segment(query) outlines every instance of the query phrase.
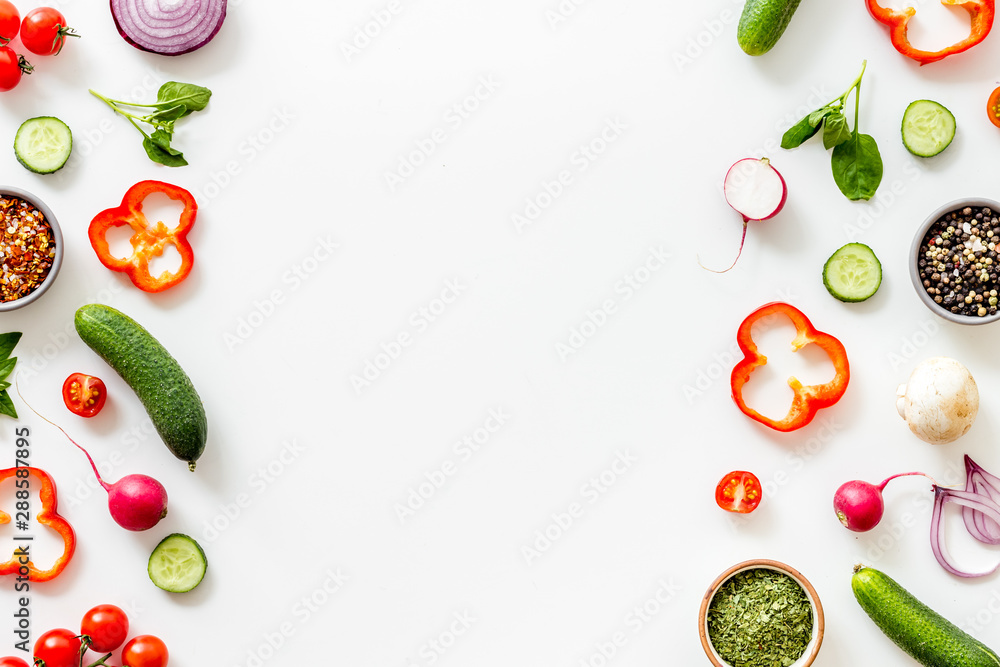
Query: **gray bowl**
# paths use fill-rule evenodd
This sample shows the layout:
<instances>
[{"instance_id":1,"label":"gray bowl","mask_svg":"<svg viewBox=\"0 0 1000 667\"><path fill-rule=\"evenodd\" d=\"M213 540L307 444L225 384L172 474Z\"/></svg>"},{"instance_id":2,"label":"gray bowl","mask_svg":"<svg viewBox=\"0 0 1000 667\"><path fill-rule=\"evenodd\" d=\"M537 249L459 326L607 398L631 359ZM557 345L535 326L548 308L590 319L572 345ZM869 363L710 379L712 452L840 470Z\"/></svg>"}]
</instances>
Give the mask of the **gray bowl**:
<instances>
[{"instance_id":1,"label":"gray bowl","mask_svg":"<svg viewBox=\"0 0 1000 667\"><path fill-rule=\"evenodd\" d=\"M955 314L942 305L935 303L932 297L928 295L920 279L918 265L920 249L925 236L932 225L947 213L969 207L988 207L1000 217L1000 202L985 198L970 197L949 202L934 210L924 221L918 229L911 244L909 259L909 270L912 283L920 299L931 312L947 320L958 324L969 325L981 325L991 323L1000 319L1000 310L995 314L981 317ZM1000 237L996 240L1000 244Z\"/></svg>"},{"instance_id":2,"label":"gray bowl","mask_svg":"<svg viewBox=\"0 0 1000 667\"><path fill-rule=\"evenodd\" d=\"M0 302L0 312L7 312L24 307L35 301L45 293L55 280L61 267L64 253L64 245L62 233L56 217L48 206L36 195L15 187L0 185L0 195L15 197L25 200L41 212L50 226L55 244L55 254L49 271L42 283L30 293L16 300Z\"/></svg>"}]
</instances>

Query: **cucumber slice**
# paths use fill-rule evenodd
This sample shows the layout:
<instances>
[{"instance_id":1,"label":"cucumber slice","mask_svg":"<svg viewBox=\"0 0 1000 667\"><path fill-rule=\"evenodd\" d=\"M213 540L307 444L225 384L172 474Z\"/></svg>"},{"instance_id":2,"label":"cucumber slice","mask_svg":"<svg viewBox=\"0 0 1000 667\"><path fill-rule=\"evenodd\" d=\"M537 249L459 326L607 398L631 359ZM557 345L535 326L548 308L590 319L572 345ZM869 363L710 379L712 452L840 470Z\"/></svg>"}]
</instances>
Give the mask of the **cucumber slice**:
<instances>
[{"instance_id":1,"label":"cucumber slice","mask_svg":"<svg viewBox=\"0 0 1000 667\"><path fill-rule=\"evenodd\" d=\"M207 560L204 552L198 543L191 537L180 533L173 533L164 538L154 549L150 556L148 564L148 576L157 587L167 591L179 593L191 591L201 582L207 569Z\"/></svg>"},{"instance_id":2,"label":"cucumber slice","mask_svg":"<svg viewBox=\"0 0 1000 667\"><path fill-rule=\"evenodd\" d=\"M829 258L824 267L823 274L824 285L833 297L845 302L858 302L866 300L875 294L880 286L882 275L880 262L870 247L860 243L849 243L839 249Z\"/></svg>"},{"instance_id":3,"label":"cucumber slice","mask_svg":"<svg viewBox=\"0 0 1000 667\"><path fill-rule=\"evenodd\" d=\"M69 158L72 150L72 134L70 129L63 121L50 116L30 118L22 123L15 136L14 145L15 154L19 162L30 171L41 174L53 173L63 167Z\"/></svg>"},{"instance_id":4,"label":"cucumber slice","mask_svg":"<svg viewBox=\"0 0 1000 667\"><path fill-rule=\"evenodd\" d=\"M932 157L943 151L953 140L956 130L956 121L951 112L939 103L929 100L918 100L911 103L904 112L901 128L903 145L913 154L920 157Z\"/></svg>"}]
</instances>

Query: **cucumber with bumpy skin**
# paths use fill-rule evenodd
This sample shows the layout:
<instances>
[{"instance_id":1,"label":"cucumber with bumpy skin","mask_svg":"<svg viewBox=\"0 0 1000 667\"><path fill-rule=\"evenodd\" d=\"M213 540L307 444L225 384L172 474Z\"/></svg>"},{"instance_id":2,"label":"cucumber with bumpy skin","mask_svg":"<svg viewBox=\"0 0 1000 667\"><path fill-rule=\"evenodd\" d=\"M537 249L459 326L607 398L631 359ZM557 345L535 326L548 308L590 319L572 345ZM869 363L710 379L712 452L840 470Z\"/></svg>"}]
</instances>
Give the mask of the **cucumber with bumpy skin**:
<instances>
[{"instance_id":1,"label":"cucumber with bumpy skin","mask_svg":"<svg viewBox=\"0 0 1000 667\"><path fill-rule=\"evenodd\" d=\"M178 363L150 333L131 318L115 309L101 304L90 304L78 308L75 317L75 327L81 338L125 380L138 396L165 445L178 458L187 462L190 470L195 470L195 461L203 453L207 438L207 420L203 405L190 379Z\"/></svg>"},{"instance_id":2,"label":"cucumber with bumpy skin","mask_svg":"<svg viewBox=\"0 0 1000 667\"><path fill-rule=\"evenodd\" d=\"M800 0L747 0L742 12L737 32L737 40L743 51L750 55L762 55L771 49L783 34L799 4Z\"/></svg>"},{"instance_id":3,"label":"cucumber with bumpy skin","mask_svg":"<svg viewBox=\"0 0 1000 667\"><path fill-rule=\"evenodd\" d=\"M992 650L923 604L890 577L876 569L856 565L852 579L852 588L857 601L876 624L894 643L925 667L1000 667L1000 657Z\"/></svg>"}]
</instances>

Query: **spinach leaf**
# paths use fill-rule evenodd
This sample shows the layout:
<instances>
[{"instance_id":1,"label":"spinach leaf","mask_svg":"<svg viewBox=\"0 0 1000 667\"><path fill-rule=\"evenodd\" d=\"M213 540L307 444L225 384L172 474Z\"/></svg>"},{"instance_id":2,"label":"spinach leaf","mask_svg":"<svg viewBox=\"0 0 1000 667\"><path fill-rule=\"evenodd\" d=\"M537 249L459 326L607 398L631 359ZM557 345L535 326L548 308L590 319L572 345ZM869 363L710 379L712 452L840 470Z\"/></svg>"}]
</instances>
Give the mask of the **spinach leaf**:
<instances>
[{"instance_id":1,"label":"spinach leaf","mask_svg":"<svg viewBox=\"0 0 1000 667\"><path fill-rule=\"evenodd\" d=\"M194 111L200 111L206 108L212 93L209 89L193 84L170 81L163 84L160 88L157 95L157 106L161 108L173 107L181 104L186 107L186 112L181 115L186 115Z\"/></svg>"},{"instance_id":2,"label":"spinach leaf","mask_svg":"<svg viewBox=\"0 0 1000 667\"><path fill-rule=\"evenodd\" d=\"M147 155L152 161L166 166L173 167L186 166L188 163L181 152L169 147L169 136L167 136L167 144L163 145L163 137L153 138L160 132L159 130L148 137L144 138L142 143Z\"/></svg>"},{"instance_id":3,"label":"spinach leaf","mask_svg":"<svg viewBox=\"0 0 1000 667\"><path fill-rule=\"evenodd\" d=\"M854 133L850 139L836 146L832 154L831 163L834 180L843 194L850 200L868 200L874 195L883 175L883 165L876 142L870 135Z\"/></svg>"},{"instance_id":4,"label":"spinach leaf","mask_svg":"<svg viewBox=\"0 0 1000 667\"><path fill-rule=\"evenodd\" d=\"M825 121L823 139L824 147L828 149L832 148L851 139L852 133L848 125L847 117L839 111L829 115Z\"/></svg>"},{"instance_id":5,"label":"spinach leaf","mask_svg":"<svg viewBox=\"0 0 1000 667\"><path fill-rule=\"evenodd\" d=\"M799 146L818 132L820 126L814 125L810 122L810 116L806 116L790 128L783 134L780 146L785 149L791 149Z\"/></svg>"}]
</instances>

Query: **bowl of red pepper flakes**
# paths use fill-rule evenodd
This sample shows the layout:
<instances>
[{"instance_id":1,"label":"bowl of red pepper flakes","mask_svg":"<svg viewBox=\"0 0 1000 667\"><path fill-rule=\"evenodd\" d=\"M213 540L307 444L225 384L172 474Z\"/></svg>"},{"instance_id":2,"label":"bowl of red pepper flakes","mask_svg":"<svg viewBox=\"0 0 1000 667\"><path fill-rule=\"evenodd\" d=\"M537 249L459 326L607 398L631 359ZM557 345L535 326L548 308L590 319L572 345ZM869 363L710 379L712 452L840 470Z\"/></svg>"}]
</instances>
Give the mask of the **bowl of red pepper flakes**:
<instances>
[{"instance_id":1,"label":"bowl of red pepper flakes","mask_svg":"<svg viewBox=\"0 0 1000 667\"><path fill-rule=\"evenodd\" d=\"M0 313L23 307L38 299L50 286L57 276L63 259L63 239L57 220L49 207L35 195L15 187L0 186Z\"/></svg>"}]
</instances>

